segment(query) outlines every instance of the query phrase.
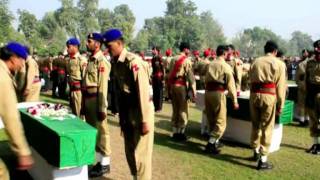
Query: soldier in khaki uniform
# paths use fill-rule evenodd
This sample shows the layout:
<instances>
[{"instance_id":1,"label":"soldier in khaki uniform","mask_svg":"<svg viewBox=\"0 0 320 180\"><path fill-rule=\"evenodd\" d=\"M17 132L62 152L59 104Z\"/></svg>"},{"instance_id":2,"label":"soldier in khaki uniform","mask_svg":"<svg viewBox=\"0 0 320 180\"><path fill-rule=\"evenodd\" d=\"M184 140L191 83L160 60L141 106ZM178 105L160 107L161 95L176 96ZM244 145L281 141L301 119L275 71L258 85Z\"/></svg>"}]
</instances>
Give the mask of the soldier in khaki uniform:
<instances>
[{"instance_id":1,"label":"soldier in khaki uniform","mask_svg":"<svg viewBox=\"0 0 320 180\"><path fill-rule=\"evenodd\" d=\"M202 89L204 88L200 82L200 64L202 60L200 56L200 54L198 50L194 50L196 51L193 51L193 56L194 54L193 63L192 61L193 68L192 66L194 74L196 83L196 88L197 90Z\"/></svg>"},{"instance_id":2,"label":"soldier in khaki uniform","mask_svg":"<svg viewBox=\"0 0 320 180\"><path fill-rule=\"evenodd\" d=\"M126 157L134 180L152 180L152 157L154 134L154 109L150 89L149 65L135 54L128 52L125 48L124 42L121 31L117 29L111 29L104 33L105 44L110 50L113 57L112 57L115 62L112 68L115 76L118 95L120 124L124 136Z\"/></svg>"},{"instance_id":3,"label":"soldier in khaki uniform","mask_svg":"<svg viewBox=\"0 0 320 180\"><path fill-rule=\"evenodd\" d=\"M306 106L308 109L308 111L310 119L310 134L314 141L313 145L312 146L307 152L311 152L310 153L319 155L320 153L320 124L319 120L320 114L320 63L320 40L318 40L313 44L314 48L314 58L308 60L306 67L306 75L305 79L306 91Z\"/></svg>"},{"instance_id":4,"label":"soldier in khaki uniform","mask_svg":"<svg viewBox=\"0 0 320 180\"><path fill-rule=\"evenodd\" d=\"M180 45L180 49L181 53L177 56L172 59L170 67L169 79L169 83L172 100L173 114L172 113L173 140L182 141L188 140L185 134L185 130L187 125L188 119L188 102L189 96L191 96L188 92L191 90L193 100L196 96L195 80L192 69L192 63L190 58L188 57L190 46L188 43L182 42Z\"/></svg>"},{"instance_id":5,"label":"soldier in khaki uniform","mask_svg":"<svg viewBox=\"0 0 320 180\"><path fill-rule=\"evenodd\" d=\"M259 160L258 163L257 169L272 169L273 165L267 162L267 156L269 152L269 146L270 146L275 119L276 114L280 114L285 103L286 83L286 68L284 63L276 57L278 48L277 44L269 40L265 45L264 50L266 55L261 57L254 61L249 72L250 82L251 80L250 103L250 112L252 123L252 133L251 138L254 151L254 159Z\"/></svg>"},{"instance_id":6,"label":"soldier in khaki uniform","mask_svg":"<svg viewBox=\"0 0 320 180\"><path fill-rule=\"evenodd\" d=\"M40 101L40 97L41 85L39 69L38 63L35 60L31 55L29 55L26 61L26 77L23 95L24 97L24 101L27 102L36 102ZM27 52L29 52L29 50L27 47Z\"/></svg>"},{"instance_id":7,"label":"soldier in khaki uniform","mask_svg":"<svg viewBox=\"0 0 320 180\"><path fill-rule=\"evenodd\" d=\"M70 38L66 43L69 56L67 58L67 73L69 76L70 98L70 106L74 114L80 117L80 113L82 102L82 97L81 88L83 78L85 73L85 69L87 64L87 60L79 53L80 42L79 40L75 38Z\"/></svg>"},{"instance_id":8,"label":"soldier in khaki uniform","mask_svg":"<svg viewBox=\"0 0 320 180\"><path fill-rule=\"evenodd\" d=\"M85 89L83 95L83 105L82 110L85 115L86 122L93 126L97 128L98 132L97 143L96 147L97 155L102 157L97 161L99 161L89 172L89 177L98 177L110 172L110 157L111 153L110 142L110 135L109 128L107 122L107 97L108 83L111 66L109 62L106 59L101 50L102 40L102 36L98 33L90 33L87 38L87 49L91 54L88 59L88 62L84 78L83 83Z\"/></svg>"},{"instance_id":9,"label":"soldier in khaki uniform","mask_svg":"<svg viewBox=\"0 0 320 180\"><path fill-rule=\"evenodd\" d=\"M66 71L67 69L67 63L64 57L63 53L59 53L59 55L57 59L57 63L58 85L58 94L60 98L66 98L67 79Z\"/></svg>"},{"instance_id":10,"label":"soldier in khaki uniform","mask_svg":"<svg viewBox=\"0 0 320 180\"><path fill-rule=\"evenodd\" d=\"M248 60L244 60L243 66L242 67L242 71L241 86L241 90L244 91L249 90L250 88L249 74L250 66L251 66L249 61Z\"/></svg>"},{"instance_id":11,"label":"soldier in khaki uniform","mask_svg":"<svg viewBox=\"0 0 320 180\"><path fill-rule=\"evenodd\" d=\"M209 49L208 49L203 52L204 59L201 59L200 64L199 62L199 67L200 83L202 88L200 89L204 89L205 87L205 77L208 70L209 65L211 61L210 60L210 53L211 53Z\"/></svg>"},{"instance_id":12,"label":"soldier in khaki uniform","mask_svg":"<svg viewBox=\"0 0 320 180\"><path fill-rule=\"evenodd\" d=\"M242 68L242 61L235 56L236 52L234 46L232 45L228 45L228 54L226 60L226 61L231 67L233 71L234 75L235 82L236 84L237 94L239 97L241 88Z\"/></svg>"},{"instance_id":13,"label":"soldier in khaki uniform","mask_svg":"<svg viewBox=\"0 0 320 180\"><path fill-rule=\"evenodd\" d=\"M307 110L305 107L305 98L306 92L305 81L306 67L308 60L308 52L306 49L302 51L302 58L297 67L297 71L295 75L295 79L296 83L298 86L298 92L297 105L295 111L295 118L298 119L299 122L301 126L307 126L309 121L309 117L307 111Z\"/></svg>"},{"instance_id":14,"label":"soldier in khaki uniform","mask_svg":"<svg viewBox=\"0 0 320 180\"><path fill-rule=\"evenodd\" d=\"M17 105L17 100L15 90L15 83L13 77L13 73L17 71L23 67L23 62L27 57L27 53L24 47L20 44L12 42L3 47L0 50L0 92L1 96L0 101L0 117L3 123L7 134L9 138L9 142L13 151L17 156L18 164L17 168L20 170L24 170L28 169L32 166L33 162L30 149L29 150L28 144L25 138L23 127L20 121L20 117L16 107ZM8 170L2 160L0 158L0 180L8 180L10 179Z\"/></svg>"},{"instance_id":15,"label":"soldier in khaki uniform","mask_svg":"<svg viewBox=\"0 0 320 180\"><path fill-rule=\"evenodd\" d=\"M163 64L164 62L165 76L165 85L164 96L165 100L169 100L170 99L169 94L170 94L169 91L167 81L168 83L169 72L170 64L173 57L172 56L172 51L171 49L167 49L165 53L166 53L166 59L165 57Z\"/></svg>"},{"instance_id":16,"label":"soldier in khaki uniform","mask_svg":"<svg viewBox=\"0 0 320 180\"><path fill-rule=\"evenodd\" d=\"M219 145L219 140L223 135L226 128L227 114L227 104L225 92L227 89L229 93L234 105L234 109L238 109L239 107L237 100L237 94L232 70L230 66L225 62L226 55L228 50L226 46L219 45L216 50L218 58L214 61L210 63L206 76L205 80L206 84L205 101L206 112L209 128L210 138L205 151L209 153L217 154L220 152Z\"/></svg>"},{"instance_id":17,"label":"soldier in khaki uniform","mask_svg":"<svg viewBox=\"0 0 320 180\"><path fill-rule=\"evenodd\" d=\"M53 57L52 60L51 66L52 64L52 66L50 74L50 78L52 81L52 95L53 97L57 97L56 91L58 87L59 84L58 71L59 58L57 57Z\"/></svg>"}]
</instances>

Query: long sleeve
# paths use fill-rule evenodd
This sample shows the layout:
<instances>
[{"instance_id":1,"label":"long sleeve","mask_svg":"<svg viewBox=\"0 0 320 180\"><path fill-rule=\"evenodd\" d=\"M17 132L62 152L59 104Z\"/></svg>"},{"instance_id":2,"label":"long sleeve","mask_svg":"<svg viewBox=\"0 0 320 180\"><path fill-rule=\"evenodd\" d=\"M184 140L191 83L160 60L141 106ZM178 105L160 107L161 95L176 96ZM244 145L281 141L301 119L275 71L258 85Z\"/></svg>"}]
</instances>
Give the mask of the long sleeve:
<instances>
[{"instance_id":1,"label":"long sleeve","mask_svg":"<svg viewBox=\"0 0 320 180\"><path fill-rule=\"evenodd\" d=\"M225 66L226 70L225 75L226 80L226 84L229 95L231 98L234 104L238 104L237 97L237 92L234 78L233 73L231 69L232 68L226 67ZM228 66L227 64L226 66Z\"/></svg>"},{"instance_id":2,"label":"long sleeve","mask_svg":"<svg viewBox=\"0 0 320 180\"><path fill-rule=\"evenodd\" d=\"M34 79L36 75L36 71L35 66L33 63L34 63L31 59L27 62L26 63L26 83L25 90L30 90Z\"/></svg>"},{"instance_id":3,"label":"long sleeve","mask_svg":"<svg viewBox=\"0 0 320 180\"><path fill-rule=\"evenodd\" d=\"M286 68L285 64L279 61L279 77L276 83L277 87L276 91L277 97L277 108L281 110L284 106L285 102L286 92L287 87Z\"/></svg>"},{"instance_id":4,"label":"long sleeve","mask_svg":"<svg viewBox=\"0 0 320 180\"><path fill-rule=\"evenodd\" d=\"M26 156L31 154L31 152L28 146L28 144L25 138L23 127L20 120L20 116L18 111L17 108L17 101L16 96L12 82L3 80L1 84L0 93L1 97L0 102L0 117L1 117L5 127L6 132L9 138L10 145L14 153L19 156Z\"/></svg>"},{"instance_id":5,"label":"long sleeve","mask_svg":"<svg viewBox=\"0 0 320 180\"><path fill-rule=\"evenodd\" d=\"M98 111L106 113L107 111L108 104L107 100L108 86L108 82L111 68L111 64L106 60L101 60L98 67L98 78L99 76L98 83L98 107L99 107Z\"/></svg>"}]
</instances>

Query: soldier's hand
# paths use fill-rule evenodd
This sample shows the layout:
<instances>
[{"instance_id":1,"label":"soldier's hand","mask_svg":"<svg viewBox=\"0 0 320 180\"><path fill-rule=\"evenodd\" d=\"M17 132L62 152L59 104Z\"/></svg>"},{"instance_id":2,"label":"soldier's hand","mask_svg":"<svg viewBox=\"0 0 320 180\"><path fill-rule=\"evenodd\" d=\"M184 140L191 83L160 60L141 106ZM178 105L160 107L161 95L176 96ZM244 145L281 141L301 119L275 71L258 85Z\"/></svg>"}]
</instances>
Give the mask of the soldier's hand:
<instances>
[{"instance_id":1,"label":"soldier's hand","mask_svg":"<svg viewBox=\"0 0 320 180\"><path fill-rule=\"evenodd\" d=\"M27 89L26 89L23 94L25 96L29 95L29 92L31 92Z\"/></svg>"},{"instance_id":2,"label":"soldier's hand","mask_svg":"<svg viewBox=\"0 0 320 180\"><path fill-rule=\"evenodd\" d=\"M239 104L237 103L235 104L234 105L233 109L236 110L240 109L239 108Z\"/></svg>"},{"instance_id":3,"label":"soldier's hand","mask_svg":"<svg viewBox=\"0 0 320 180\"><path fill-rule=\"evenodd\" d=\"M99 121L101 121L105 120L106 116L106 113L102 112L98 112L98 117Z\"/></svg>"},{"instance_id":4,"label":"soldier's hand","mask_svg":"<svg viewBox=\"0 0 320 180\"><path fill-rule=\"evenodd\" d=\"M145 122L143 122L142 125L142 135L144 135L148 134L150 130L148 124Z\"/></svg>"},{"instance_id":5,"label":"soldier's hand","mask_svg":"<svg viewBox=\"0 0 320 180\"><path fill-rule=\"evenodd\" d=\"M20 170L26 170L31 168L34 163L34 161L31 155L27 156L18 156L18 160L17 158L18 162L17 169Z\"/></svg>"}]
</instances>

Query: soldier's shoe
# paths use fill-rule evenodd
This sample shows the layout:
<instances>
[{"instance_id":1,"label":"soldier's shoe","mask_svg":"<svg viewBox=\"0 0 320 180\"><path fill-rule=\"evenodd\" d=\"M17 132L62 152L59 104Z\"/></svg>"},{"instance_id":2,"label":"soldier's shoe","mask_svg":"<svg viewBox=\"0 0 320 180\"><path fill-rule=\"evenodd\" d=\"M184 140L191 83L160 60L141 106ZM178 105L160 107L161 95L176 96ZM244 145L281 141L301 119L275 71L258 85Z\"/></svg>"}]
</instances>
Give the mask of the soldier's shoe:
<instances>
[{"instance_id":1,"label":"soldier's shoe","mask_svg":"<svg viewBox=\"0 0 320 180\"><path fill-rule=\"evenodd\" d=\"M316 151L317 145L318 144L314 144L311 146L312 147L305 151L308 153L311 153L315 151Z\"/></svg>"},{"instance_id":2,"label":"soldier's shoe","mask_svg":"<svg viewBox=\"0 0 320 180\"><path fill-rule=\"evenodd\" d=\"M273 169L273 165L272 164L267 162L262 162L260 159L258 162L257 168L255 169L260 170L269 170Z\"/></svg>"},{"instance_id":3,"label":"soldier's shoe","mask_svg":"<svg viewBox=\"0 0 320 180\"><path fill-rule=\"evenodd\" d=\"M183 133L179 133L178 136L178 141L182 141L183 142L188 140L188 136L187 136Z\"/></svg>"},{"instance_id":4,"label":"soldier's shoe","mask_svg":"<svg viewBox=\"0 0 320 180\"><path fill-rule=\"evenodd\" d=\"M253 156L249 159L253 161L258 161L260 158L260 154L256 152L254 152Z\"/></svg>"},{"instance_id":5,"label":"soldier's shoe","mask_svg":"<svg viewBox=\"0 0 320 180\"><path fill-rule=\"evenodd\" d=\"M178 141L179 139L179 134L177 133L173 133L172 137L171 137L173 141Z\"/></svg>"},{"instance_id":6,"label":"soldier's shoe","mask_svg":"<svg viewBox=\"0 0 320 180\"><path fill-rule=\"evenodd\" d=\"M307 127L309 124L309 122L307 121L299 121L299 126L303 127Z\"/></svg>"},{"instance_id":7,"label":"soldier's shoe","mask_svg":"<svg viewBox=\"0 0 320 180\"><path fill-rule=\"evenodd\" d=\"M106 174L110 173L110 165L104 165L106 166L101 165L100 161L99 163L98 163L89 170L89 177L91 178L104 176L102 175Z\"/></svg>"},{"instance_id":8,"label":"soldier's shoe","mask_svg":"<svg viewBox=\"0 0 320 180\"><path fill-rule=\"evenodd\" d=\"M217 147L217 148L221 148L225 145L219 141L220 142L217 142L215 143Z\"/></svg>"},{"instance_id":9,"label":"soldier's shoe","mask_svg":"<svg viewBox=\"0 0 320 180\"><path fill-rule=\"evenodd\" d=\"M218 148L216 144L208 143L205 148L204 152L206 153L213 154L215 155L220 153L221 150Z\"/></svg>"},{"instance_id":10,"label":"soldier's shoe","mask_svg":"<svg viewBox=\"0 0 320 180\"><path fill-rule=\"evenodd\" d=\"M316 155L320 155L320 144L316 144L316 149L315 147L311 153Z\"/></svg>"}]
</instances>

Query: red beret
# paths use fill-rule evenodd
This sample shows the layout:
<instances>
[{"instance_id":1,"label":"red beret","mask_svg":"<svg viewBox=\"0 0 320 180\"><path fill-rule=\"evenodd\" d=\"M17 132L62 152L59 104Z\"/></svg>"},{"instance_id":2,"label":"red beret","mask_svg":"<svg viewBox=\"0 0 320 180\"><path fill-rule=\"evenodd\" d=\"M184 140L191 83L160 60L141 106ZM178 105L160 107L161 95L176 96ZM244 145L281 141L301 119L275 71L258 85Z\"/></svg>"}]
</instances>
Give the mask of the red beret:
<instances>
[{"instance_id":1,"label":"red beret","mask_svg":"<svg viewBox=\"0 0 320 180\"><path fill-rule=\"evenodd\" d=\"M210 50L208 49L203 52L205 53L203 53L205 57L208 57L210 54Z\"/></svg>"},{"instance_id":2,"label":"red beret","mask_svg":"<svg viewBox=\"0 0 320 180\"><path fill-rule=\"evenodd\" d=\"M168 56L172 55L172 50L171 49L167 49L165 53L166 53L166 56Z\"/></svg>"},{"instance_id":3,"label":"red beret","mask_svg":"<svg viewBox=\"0 0 320 180\"><path fill-rule=\"evenodd\" d=\"M198 50L194 50L193 52L194 56L200 55L199 51Z\"/></svg>"}]
</instances>

